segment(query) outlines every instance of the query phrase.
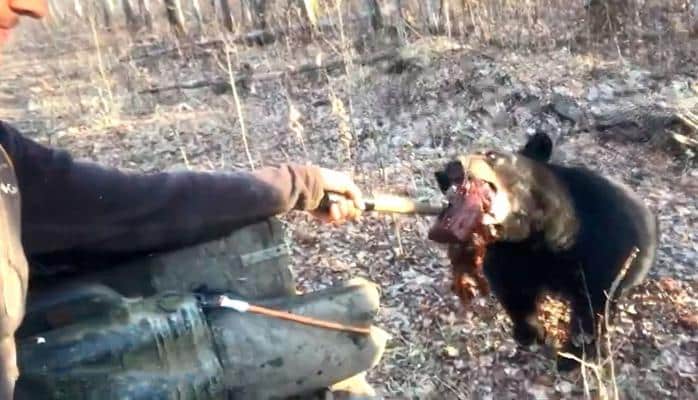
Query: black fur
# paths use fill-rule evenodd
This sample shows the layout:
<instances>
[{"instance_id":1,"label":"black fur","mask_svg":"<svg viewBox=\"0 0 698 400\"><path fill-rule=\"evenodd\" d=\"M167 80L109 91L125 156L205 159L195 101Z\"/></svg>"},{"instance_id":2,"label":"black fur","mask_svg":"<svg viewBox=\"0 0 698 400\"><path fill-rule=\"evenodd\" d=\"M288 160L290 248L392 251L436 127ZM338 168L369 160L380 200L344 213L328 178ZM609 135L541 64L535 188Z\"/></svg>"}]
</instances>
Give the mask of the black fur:
<instances>
[{"instance_id":1,"label":"black fur","mask_svg":"<svg viewBox=\"0 0 698 400\"><path fill-rule=\"evenodd\" d=\"M552 156L553 143L550 137L545 133L541 131L537 131L534 135L531 136L519 153L529 158L542 162L548 162Z\"/></svg>"},{"instance_id":2,"label":"black fur","mask_svg":"<svg viewBox=\"0 0 698 400\"><path fill-rule=\"evenodd\" d=\"M571 205L578 229L570 247L556 250L550 246L543 231L532 229L525 239L517 241L498 241L488 246L484 263L484 272L495 295L507 311L514 325L514 336L518 343L526 345L542 341L542 331L535 318L536 302L545 290L568 298L572 307L572 334L585 333L594 335L599 315L603 315L609 289L634 246L640 250L616 294L616 300L621 291L640 282L654 263L658 239L657 219L643 203L628 190L585 168L561 166L548 162L552 153L552 142L546 134L539 132L531 137L519 153L515 168L508 169L502 165L502 174L510 174L504 181L526 187L538 187L537 191ZM558 357L558 367L564 370L576 367L576 362ZM562 349L581 356L582 348L570 342ZM532 170L539 168L548 171L556 185L550 185L551 180L541 180L541 173ZM591 346L585 345L584 352L593 355L593 342ZM520 157L526 157L533 162L523 162Z\"/></svg>"},{"instance_id":3,"label":"black fur","mask_svg":"<svg viewBox=\"0 0 698 400\"><path fill-rule=\"evenodd\" d=\"M462 182L465 176L465 171L462 165L459 161L451 161L446 164L444 169L440 171L435 171L435 176L437 183L439 187L442 192L446 192L452 184L454 182Z\"/></svg>"}]
</instances>

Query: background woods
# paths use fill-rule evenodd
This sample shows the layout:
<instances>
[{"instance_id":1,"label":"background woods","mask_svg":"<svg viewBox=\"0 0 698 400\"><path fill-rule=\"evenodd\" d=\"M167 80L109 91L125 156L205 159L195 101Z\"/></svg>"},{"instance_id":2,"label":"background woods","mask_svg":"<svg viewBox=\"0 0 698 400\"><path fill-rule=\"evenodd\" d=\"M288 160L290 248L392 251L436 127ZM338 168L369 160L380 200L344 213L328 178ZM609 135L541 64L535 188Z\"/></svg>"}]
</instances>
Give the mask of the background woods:
<instances>
[{"instance_id":1,"label":"background woods","mask_svg":"<svg viewBox=\"0 0 698 400\"><path fill-rule=\"evenodd\" d=\"M50 0L50 19L23 22L3 56L0 78L0 119L7 120L37 140L110 166L147 171L170 169L222 170L258 167L278 162L307 160L351 172L365 191L395 193L436 201L441 198L432 173L448 157L480 145L517 149L527 134L541 128L555 137L558 160L583 164L626 183L639 193L659 216L662 233L659 262L647 281L625 300L612 335L614 375L608 374L608 364L595 366L585 374L557 375L547 355L516 348L510 334L510 322L494 299L482 298L463 310L450 290L450 272L444 249L425 240L430 217L366 215L360 223L339 227L324 227L297 213L282 217L293 244L293 266L300 290L315 290L358 275L382 285L379 324L393 336L382 362L367 377L385 399L615 398L694 398L698 371L698 256L696 155L698 140L698 1L694 0L97 0ZM566 322L554 302L540 310L549 330Z\"/></svg>"}]
</instances>

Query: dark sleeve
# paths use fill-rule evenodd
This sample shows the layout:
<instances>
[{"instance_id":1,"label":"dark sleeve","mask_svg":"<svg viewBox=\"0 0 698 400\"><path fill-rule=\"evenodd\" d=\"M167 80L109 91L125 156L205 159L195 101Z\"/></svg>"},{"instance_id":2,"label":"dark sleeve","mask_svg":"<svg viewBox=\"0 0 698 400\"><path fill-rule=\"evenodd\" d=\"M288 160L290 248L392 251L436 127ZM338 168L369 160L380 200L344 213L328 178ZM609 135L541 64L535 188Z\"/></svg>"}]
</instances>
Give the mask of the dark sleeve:
<instances>
[{"instance_id":1,"label":"dark sleeve","mask_svg":"<svg viewBox=\"0 0 698 400\"><path fill-rule=\"evenodd\" d=\"M67 152L48 148L22 136L9 125L0 124L0 141L13 161L19 184L22 201L22 239L26 254L74 251L93 253L144 252L172 248L214 238L255 220L283 213L293 209L315 209L319 203L323 193L318 167L308 165L286 164L276 167L268 167L252 172L209 173L203 172L167 172L149 174L133 173L103 167L93 163L73 160Z\"/></svg>"}]
</instances>

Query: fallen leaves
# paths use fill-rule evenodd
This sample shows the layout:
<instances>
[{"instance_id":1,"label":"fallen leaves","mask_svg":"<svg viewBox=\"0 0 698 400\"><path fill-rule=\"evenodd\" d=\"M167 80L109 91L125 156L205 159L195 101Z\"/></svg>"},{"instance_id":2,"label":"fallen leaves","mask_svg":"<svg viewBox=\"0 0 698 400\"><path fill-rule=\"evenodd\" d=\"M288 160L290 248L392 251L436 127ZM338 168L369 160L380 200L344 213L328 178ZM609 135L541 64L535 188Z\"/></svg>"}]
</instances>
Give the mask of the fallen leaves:
<instances>
[{"instance_id":1,"label":"fallen leaves","mask_svg":"<svg viewBox=\"0 0 698 400\"><path fill-rule=\"evenodd\" d=\"M261 82L243 99L251 151L257 165L290 161L309 161L343 169L351 166L359 184L368 191L407 193L425 200L441 200L431 172L446 158L483 143L511 149L521 144L525 133L541 127L560 137L557 157L571 163L581 163L630 183L658 213L662 232L660 257L648 280L623 302L615 338L617 374L627 398L691 398L695 393L698 315L696 200L696 168L640 144L602 144L592 134L573 131L570 122L601 112L604 104L626 96L657 92L687 78L680 75L658 80L630 65L613 65L589 78L590 68L565 50L544 55L514 54L492 58L462 53L434 60L417 75L327 76L336 96L333 103L326 83L291 77L287 96L278 81ZM510 324L500 305L490 297L479 298L465 310L450 291L450 271L444 249L424 240L432 219L420 217L399 217L397 226L391 216L365 215L360 223L338 227L322 226L297 212L285 216L293 246L293 268L305 293L359 275L381 284L379 325L395 336L380 363L369 372L369 381L388 399L434 399L583 398L579 379L556 375L546 352L520 350L511 338ZM120 90L116 97L122 113L110 127L100 115L97 93L86 89L78 102L75 92L52 90L53 109L49 110L33 99L31 121L50 120L51 130L24 125L43 134L39 139L70 150L74 155L114 166L154 172L180 165L184 153L193 169L229 170L248 167L235 114L227 102L205 90L158 97L134 98ZM156 67L144 69L143 85L203 77L210 72L200 59L179 65L177 59L160 60ZM67 84L85 88L90 82L83 66L68 62L58 82L45 65L39 66L53 89ZM274 69L285 64L284 55L240 48L239 59ZM34 97L40 95L23 89L36 86L23 76L13 76L1 82L5 91ZM551 332L564 325L566 310L552 303L542 311ZM17 99L19 105L32 99Z\"/></svg>"},{"instance_id":2,"label":"fallen leaves","mask_svg":"<svg viewBox=\"0 0 698 400\"><path fill-rule=\"evenodd\" d=\"M444 347L443 352L447 357L452 358L458 357L460 353L458 349L452 346L448 345L449 346Z\"/></svg>"},{"instance_id":3,"label":"fallen leaves","mask_svg":"<svg viewBox=\"0 0 698 400\"><path fill-rule=\"evenodd\" d=\"M678 316L678 321L682 328L686 329L686 330L694 332L698 331L698 314L694 313L690 314L683 314Z\"/></svg>"}]
</instances>

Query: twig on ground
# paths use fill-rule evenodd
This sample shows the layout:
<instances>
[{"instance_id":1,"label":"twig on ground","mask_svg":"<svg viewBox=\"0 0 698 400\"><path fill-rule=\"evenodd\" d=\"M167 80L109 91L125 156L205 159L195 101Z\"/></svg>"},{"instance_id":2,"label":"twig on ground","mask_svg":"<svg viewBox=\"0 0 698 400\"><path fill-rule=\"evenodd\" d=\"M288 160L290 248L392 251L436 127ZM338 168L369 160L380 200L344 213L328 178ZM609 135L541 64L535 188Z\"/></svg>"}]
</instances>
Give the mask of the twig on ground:
<instances>
[{"instance_id":1,"label":"twig on ground","mask_svg":"<svg viewBox=\"0 0 698 400\"><path fill-rule=\"evenodd\" d=\"M683 145L695 147L698 147L698 140L691 138L687 136L674 131L668 131L670 132L673 139L677 142Z\"/></svg>"},{"instance_id":2,"label":"twig on ground","mask_svg":"<svg viewBox=\"0 0 698 400\"><path fill-rule=\"evenodd\" d=\"M97 58L99 73L105 87L109 100L109 104L106 103L103 98L101 98L103 106L105 107L105 112L112 111L112 106L114 105L114 101L111 88L106 75L104 64L100 47L99 39L95 23L94 17L88 17L91 29L92 34L92 38L95 46Z\"/></svg>"},{"instance_id":3,"label":"twig on ground","mask_svg":"<svg viewBox=\"0 0 698 400\"><path fill-rule=\"evenodd\" d=\"M170 129L177 137L179 144L178 146L184 162L188 170L192 169L185 149L179 131L179 129L170 128Z\"/></svg>"},{"instance_id":4,"label":"twig on ground","mask_svg":"<svg viewBox=\"0 0 698 400\"><path fill-rule=\"evenodd\" d=\"M625 261L621 269L612 283L607 294L607 299L604 306L603 321L599 321L599 325L596 336L600 336L601 332L605 334L606 343L607 359L603 360L600 340L595 341L597 348L597 354L599 358L595 363L589 362L567 352L558 352L560 356L576 361L580 364L584 388L585 398L591 398L590 394L586 369L588 368L592 370L596 378L600 393L600 397L604 399L609 399L606 381L604 381L604 366L608 361L610 373L610 382L607 384L612 386L613 392L613 400L619 400L619 395L616 381L615 366L613 360L614 351L611 343L609 317L611 304L615 299L615 295L622 281L637 255L639 251L638 247L633 247L632 251ZM588 288L586 285L586 280L583 279L587 295L589 296Z\"/></svg>"},{"instance_id":5,"label":"twig on ground","mask_svg":"<svg viewBox=\"0 0 698 400\"><path fill-rule=\"evenodd\" d=\"M335 70L342 68L347 64L343 59L338 59L319 65L314 62L295 67L292 66L285 70L271 72L260 74L247 74L233 80L220 78L218 79L209 79L192 81L169 86L159 87L146 89L139 91L140 94L164 92L166 91L188 89L196 89L213 86L216 87L228 85L232 85L233 82L238 85L245 82L254 81L263 81L280 79L285 76L314 72L320 70L328 71ZM398 56L397 50L389 50L353 61L362 65L369 65L394 58Z\"/></svg>"},{"instance_id":6,"label":"twig on ground","mask_svg":"<svg viewBox=\"0 0 698 400\"><path fill-rule=\"evenodd\" d=\"M684 112L686 113L684 113L680 112L676 113L676 117L687 126L693 130L694 132L698 133L698 122L693 122L695 121L693 120L698 121L698 118L690 112Z\"/></svg>"},{"instance_id":7,"label":"twig on ground","mask_svg":"<svg viewBox=\"0 0 698 400\"><path fill-rule=\"evenodd\" d=\"M434 374L434 379L439 383L448 389L456 395L458 399L466 399L467 397L464 393L458 390L457 388L435 375Z\"/></svg>"},{"instance_id":8,"label":"twig on ground","mask_svg":"<svg viewBox=\"0 0 698 400\"><path fill-rule=\"evenodd\" d=\"M232 88L234 98L235 106L238 116L240 124L242 140L249 163L252 170L256 169L250 152L249 147L247 140L246 130L244 118L236 87L236 81L233 72L230 57L230 49L226 42L225 50L228 74L229 76L229 82Z\"/></svg>"},{"instance_id":9,"label":"twig on ground","mask_svg":"<svg viewBox=\"0 0 698 400\"><path fill-rule=\"evenodd\" d=\"M613 361L613 351L611 342L611 338L609 322L610 304L614 299L616 292L620 286L621 281L623 280L636 257L639 252L639 248L634 247L625 262L621 270L612 283L605 306L604 313L604 322L607 350L609 353L608 358L610 366L611 383L614 393L614 400L619 400L619 395L616 382L615 365Z\"/></svg>"},{"instance_id":10,"label":"twig on ground","mask_svg":"<svg viewBox=\"0 0 698 400\"><path fill-rule=\"evenodd\" d=\"M559 355L565 358L571 359L577 362L584 368L588 368L593 371L599 386L599 394L600 398L604 399L608 398L606 386L604 383L600 366L582 359L570 353L564 352L560 352ZM587 386L586 377L584 377L584 382L586 388Z\"/></svg>"},{"instance_id":11,"label":"twig on ground","mask_svg":"<svg viewBox=\"0 0 698 400\"><path fill-rule=\"evenodd\" d=\"M159 49L136 56L128 55L120 57L118 62L129 62L141 60L149 58L155 58L170 54L171 53L179 53L183 50L191 48L198 49L203 49L220 46L224 44L223 40L217 39L198 42L194 42L163 49Z\"/></svg>"}]
</instances>

